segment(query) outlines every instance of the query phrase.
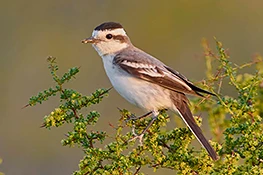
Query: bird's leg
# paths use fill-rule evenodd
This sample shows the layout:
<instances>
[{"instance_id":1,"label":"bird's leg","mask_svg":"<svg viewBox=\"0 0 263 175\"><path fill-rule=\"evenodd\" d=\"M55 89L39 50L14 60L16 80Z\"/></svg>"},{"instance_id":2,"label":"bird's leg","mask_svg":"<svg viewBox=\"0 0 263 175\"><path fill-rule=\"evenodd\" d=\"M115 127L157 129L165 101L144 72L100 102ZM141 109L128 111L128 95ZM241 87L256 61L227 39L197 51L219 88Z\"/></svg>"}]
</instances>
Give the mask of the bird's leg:
<instances>
[{"instance_id":1,"label":"bird's leg","mask_svg":"<svg viewBox=\"0 0 263 175\"><path fill-rule=\"evenodd\" d=\"M146 127L142 132L142 133L138 135L137 133L136 135L135 128L134 126L132 129L132 133L134 136L133 138L128 141L132 141L136 139L139 139L140 146L142 146L143 138L144 135L146 131L147 131L157 118L159 113L158 111L153 111L151 112L152 114L152 119ZM148 112L147 114L149 115Z\"/></svg>"},{"instance_id":2,"label":"bird's leg","mask_svg":"<svg viewBox=\"0 0 263 175\"><path fill-rule=\"evenodd\" d=\"M126 122L130 121L131 120L136 120L148 117L151 113L152 115L152 111L149 112L143 115L138 117L132 114L129 118L129 119L126 120Z\"/></svg>"}]
</instances>

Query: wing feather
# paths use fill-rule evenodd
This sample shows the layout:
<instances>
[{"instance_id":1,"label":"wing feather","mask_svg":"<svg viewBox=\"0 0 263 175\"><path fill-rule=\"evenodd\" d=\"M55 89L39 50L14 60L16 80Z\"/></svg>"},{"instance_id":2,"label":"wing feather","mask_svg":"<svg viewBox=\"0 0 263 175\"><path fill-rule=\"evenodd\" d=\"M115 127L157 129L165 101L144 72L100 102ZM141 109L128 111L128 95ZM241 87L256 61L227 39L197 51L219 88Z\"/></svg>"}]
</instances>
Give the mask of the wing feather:
<instances>
[{"instance_id":1,"label":"wing feather","mask_svg":"<svg viewBox=\"0 0 263 175\"><path fill-rule=\"evenodd\" d=\"M199 92L214 95L209 92L199 88L195 86L184 76L178 72L170 68L164 64L160 61L148 54L136 48L132 49L125 51L123 51L116 55L112 62L117 65L125 71L132 75L136 77L159 85L170 90L177 92L202 96Z\"/></svg>"},{"instance_id":2,"label":"wing feather","mask_svg":"<svg viewBox=\"0 0 263 175\"><path fill-rule=\"evenodd\" d=\"M133 54L129 55L121 53L121 54L116 55L113 61L114 64L117 65L125 71L134 76L141 79L157 84L163 87L171 90L174 91L186 93L192 93L192 90L181 78L174 75L166 69L165 68L162 63L155 60L152 61L147 59L154 57L145 58L137 57L135 56L139 56L137 54ZM130 58L132 55L132 59Z\"/></svg>"}]
</instances>

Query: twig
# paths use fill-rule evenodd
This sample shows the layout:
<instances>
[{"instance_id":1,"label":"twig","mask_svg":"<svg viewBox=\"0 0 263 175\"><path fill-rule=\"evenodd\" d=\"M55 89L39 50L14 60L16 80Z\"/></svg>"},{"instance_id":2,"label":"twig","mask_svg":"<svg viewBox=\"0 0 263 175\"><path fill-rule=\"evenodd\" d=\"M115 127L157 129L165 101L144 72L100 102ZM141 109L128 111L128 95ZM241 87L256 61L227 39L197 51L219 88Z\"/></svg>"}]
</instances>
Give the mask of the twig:
<instances>
[{"instance_id":1,"label":"twig","mask_svg":"<svg viewBox=\"0 0 263 175\"><path fill-rule=\"evenodd\" d=\"M136 170L134 174L134 175L138 174L138 173L141 168L141 166L139 166Z\"/></svg>"}]
</instances>

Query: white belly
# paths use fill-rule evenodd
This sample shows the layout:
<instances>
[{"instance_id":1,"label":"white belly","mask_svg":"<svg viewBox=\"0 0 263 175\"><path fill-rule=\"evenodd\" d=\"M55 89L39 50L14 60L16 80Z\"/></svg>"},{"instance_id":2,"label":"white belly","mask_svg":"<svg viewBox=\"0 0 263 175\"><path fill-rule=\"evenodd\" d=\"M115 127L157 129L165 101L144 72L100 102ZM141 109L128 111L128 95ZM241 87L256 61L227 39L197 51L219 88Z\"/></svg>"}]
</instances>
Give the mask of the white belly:
<instances>
[{"instance_id":1,"label":"white belly","mask_svg":"<svg viewBox=\"0 0 263 175\"><path fill-rule=\"evenodd\" d=\"M170 99L170 94L169 90L165 89L160 86L148 82L131 76L126 72L120 69L114 65L113 66L112 61L113 60L108 57L104 57L103 59L105 71L109 78L113 86L119 94L131 103L137 106L145 109L148 111L156 110L164 108L171 108L172 104L171 100Z\"/></svg>"}]
</instances>

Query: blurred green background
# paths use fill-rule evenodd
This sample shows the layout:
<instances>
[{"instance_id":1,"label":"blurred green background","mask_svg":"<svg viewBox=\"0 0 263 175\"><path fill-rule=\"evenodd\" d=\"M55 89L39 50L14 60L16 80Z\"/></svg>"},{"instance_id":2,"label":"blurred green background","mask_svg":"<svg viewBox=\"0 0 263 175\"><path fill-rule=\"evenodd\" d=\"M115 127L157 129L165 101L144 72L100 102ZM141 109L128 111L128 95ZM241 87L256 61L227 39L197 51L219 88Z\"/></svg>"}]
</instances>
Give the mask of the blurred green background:
<instances>
[{"instance_id":1,"label":"blurred green background","mask_svg":"<svg viewBox=\"0 0 263 175\"><path fill-rule=\"evenodd\" d=\"M116 21L122 23L133 43L137 46L157 57L192 80L197 81L202 80L205 76L205 67L202 48L200 44L202 38L207 37L213 48L213 35L224 43L225 47L229 48L232 61L242 64L251 60L253 54L262 52L263 34L262 29L263 12L262 14L263 1L259 0L250 1L244 0L201 0L197 1L183 0L164 1L150 0L117 1L103 0L53 1L49 0L43 1L27 0L21 1L16 0L12 1L2 1L0 9L0 16L1 26L0 30L1 88L2 95L0 109L1 113L0 122L0 156L3 160L0 170L8 175L46 175L69 174L78 169L78 164L83 155L82 150L75 148L62 147L60 141L71 126L67 126L60 128L54 128L50 131L39 127L42 123L42 118L58 105L57 98L53 98L48 102L32 108L21 109L28 101L29 97L36 94L40 91L53 85L51 77L47 68L46 58L50 55L57 57L61 73L74 66L82 66L76 80L66 85L88 95L98 88L107 88L111 86L103 69L101 59L90 45L81 45L81 40L91 35L92 30L101 23L107 21ZM113 131L108 123L116 124L119 118L117 107L127 109L138 114L143 114L141 110L129 104L113 90L108 97L101 104L91 108L98 110L102 115L96 127L87 129ZM157 171L156 174L169 173L174 175L172 171ZM231 94L232 90L224 89L224 94ZM175 123L171 123L168 127L174 127ZM152 170L147 170L147 174L152 174Z\"/></svg>"}]
</instances>

